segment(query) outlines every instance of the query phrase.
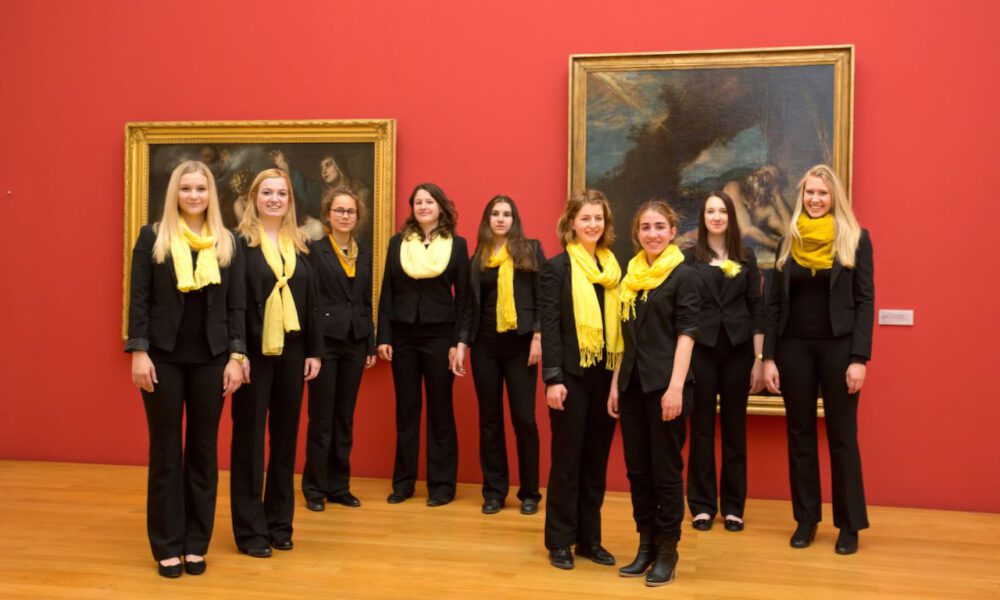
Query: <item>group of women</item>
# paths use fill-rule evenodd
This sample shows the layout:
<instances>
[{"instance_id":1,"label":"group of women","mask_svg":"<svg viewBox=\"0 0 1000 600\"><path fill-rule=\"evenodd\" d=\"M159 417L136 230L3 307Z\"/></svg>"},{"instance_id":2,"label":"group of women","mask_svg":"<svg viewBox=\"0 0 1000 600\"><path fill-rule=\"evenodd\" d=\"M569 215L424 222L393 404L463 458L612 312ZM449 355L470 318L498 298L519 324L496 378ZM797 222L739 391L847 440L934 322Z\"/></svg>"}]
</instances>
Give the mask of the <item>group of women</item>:
<instances>
[{"instance_id":1,"label":"group of women","mask_svg":"<svg viewBox=\"0 0 1000 600\"><path fill-rule=\"evenodd\" d=\"M471 262L466 241L456 234L457 212L443 190L430 182L415 186L404 226L389 242L375 331L371 307L372 252L352 236L367 208L348 188L328 191L320 210L329 236L307 245L296 227L293 191L287 172L270 168L254 179L246 213L234 234L223 228L212 174L204 164L190 160L178 166L171 177L161 222L142 228L133 253L128 343L134 383L142 389L150 435L147 533L161 575L202 574L213 524L217 481L216 438L224 397L232 392L231 503L238 549L254 558L292 549L293 475L303 383L309 381L309 420L302 490L308 510L323 511L327 502L360 507L349 486L354 407L363 372L380 358L391 363L395 391L397 439L390 504L402 503L416 493L422 403L427 398L427 506L444 506L456 497L457 439L452 398L454 376L464 376L468 354L479 405L483 514L502 511L509 491L502 394L506 387L517 443L520 513L539 511L539 436L534 414L537 374L540 363L553 440L543 536L553 567L573 569L574 554L608 566L617 562L600 540L608 458L616 424L620 421L639 543L636 558L618 572L656 587L674 580L684 511L683 444L692 422L686 498L694 529L709 530L720 509L726 530L742 531L746 490L746 411L748 395L766 387L786 400L795 548L809 547L821 519L816 414L818 392L822 389L832 465L834 525L841 530L835 548L842 555L857 551L859 530L868 527L857 439L857 403L871 349L874 296L871 241L854 216L845 191L833 170L821 164L805 173L765 301L763 280L752 251L743 246L733 200L721 190L708 195L700 212L697 243L685 252L674 243L679 217L665 201L653 200L638 207L630 233L637 252L623 270L610 248L615 237L611 204L600 191L588 190L568 200L557 227L563 252L547 260L538 241L526 238L516 204L507 196L492 197L483 212ZM722 468L717 486L714 451L716 410L721 416ZM265 475L265 428L271 441Z\"/></svg>"}]
</instances>

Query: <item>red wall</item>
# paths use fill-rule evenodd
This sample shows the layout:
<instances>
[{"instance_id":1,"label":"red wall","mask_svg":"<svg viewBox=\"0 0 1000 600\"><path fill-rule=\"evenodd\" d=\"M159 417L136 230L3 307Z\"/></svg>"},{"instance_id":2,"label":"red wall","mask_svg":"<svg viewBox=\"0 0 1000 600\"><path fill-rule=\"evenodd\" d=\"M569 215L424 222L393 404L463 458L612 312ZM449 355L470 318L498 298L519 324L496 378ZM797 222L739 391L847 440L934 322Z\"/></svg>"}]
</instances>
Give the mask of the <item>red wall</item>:
<instances>
[{"instance_id":1,"label":"red wall","mask_svg":"<svg viewBox=\"0 0 1000 600\"><path fill-rule=\"evenodd\" d=\"M872 232L876 253L877 308L914 308L915 328L876 327L874 356L861 402L860 425L868 498L872 504L1000 511L999 405L993 340L1000 332L992 310L1000 297L991 262L996 236L976 231L995 211L986 210L1000 131L996 115L999 63L994 31L1000 9L990 1L892 3L718 0L694 2L576 0L572 2L245 1L238 3L175 1L66 2L13 0L5 3L0 28L0 207L12 211L0 221L0 332L0 458L143 464L147 439L140 396L129 381L129 360L120 341L124 123L128 121L354 118L398 118L398 206L401 214L409 188L422 179L441 183L461 212L460 233L471 238L482 203L500 191L520 200L529 233L555 250L554 224L566 195L567 58L570 54L856 43L857 58L854 187L858 217ZM389 477L394 437L390 372L381 364L366 377L356 419L355 474ZM750 493L754 498L788 497L783 420L754 416L750 421ZM469 379L457 383L461 481L479 481L475 400ZM609 477L611 488L627 489L620 446L616 443ZM543 470L547 473L548 419L540 397L538 415L543 437ZM49 217L44 226L17 217L44 206ZM224 465L228 465L229 416L220 439Z\"/></svg>"}]
</instances>

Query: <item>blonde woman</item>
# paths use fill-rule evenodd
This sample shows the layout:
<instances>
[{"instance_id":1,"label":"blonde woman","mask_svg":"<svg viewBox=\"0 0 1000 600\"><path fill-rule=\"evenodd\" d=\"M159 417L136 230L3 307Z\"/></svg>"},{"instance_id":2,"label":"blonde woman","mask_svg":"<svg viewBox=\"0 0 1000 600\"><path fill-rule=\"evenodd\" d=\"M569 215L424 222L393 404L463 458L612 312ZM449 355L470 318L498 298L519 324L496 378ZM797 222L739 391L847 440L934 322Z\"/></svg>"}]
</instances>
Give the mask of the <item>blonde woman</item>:
<instances>
[{"instance_id":1,"label":"blonde woman","mask_svg":"<svg viewBox=\"0 0 1000 600\"><path fill-rule=\"evenodd\" d=\"M241 362L245 362L243 260L231 233L223 227L214 179L206 164L189 160L177 166L171 174L160 222L142 227L132 255L127 351L132 354L132 380L141 390L147 416L150 441L149 478L147 494L147 531L160 576L175 578L183 573L198 575L206 570L205 558L213 529L217 484L217 431L225 396L239 388L242 380Z\"/></svg>"},{"instance_id":2,"label":"blonde woman","mask_svg":"<svg viewBox=\"0 0 1000 600\"><path fill-rule=\"evenodd\" d=\"M793 548L807 548L814 538L821 515L821 495L817 441L817 391L822 390L831 463L834 525L841 530L834 548L838 554L852 554L858 550L858 531L868 526L857 434L857 413L859 394L866 378L866 364L871 355L874 301L872 244L868 233L859 226L842 183L830 167L820 164L810 169L801 180L788 236L779 247L776 269L768 295L764 350L764 380L770 392L783 394L786 409L792 501L797 528L789 541Z\"/></svg>"}]
</instances>

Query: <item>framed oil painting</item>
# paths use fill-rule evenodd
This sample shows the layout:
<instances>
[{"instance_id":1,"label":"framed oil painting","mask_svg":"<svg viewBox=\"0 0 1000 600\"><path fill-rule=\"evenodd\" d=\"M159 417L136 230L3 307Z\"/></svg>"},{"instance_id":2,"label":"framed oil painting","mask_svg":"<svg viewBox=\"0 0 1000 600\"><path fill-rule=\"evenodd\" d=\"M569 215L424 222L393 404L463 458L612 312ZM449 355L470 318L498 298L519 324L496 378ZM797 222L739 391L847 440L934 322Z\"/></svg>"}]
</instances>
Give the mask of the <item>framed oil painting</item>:
<instances>
[{"instance_id":1,"label":"framed oil painting","mask_svg":"<svg viewBox=\"0 0 1000 600\"><path fill-rule=\"evenodd\" d=\"M377 303L386 248L394 227L395 155L395 120L370 120L207 122L139 122L126 124L125 159L125 211L123 291L123 337L127 328L129 274L131 267L131 251L141 227L160 218L168 181L174 166L186 160L200 160L209 166L215 178L224 224L232 229L239 221L246 205L248 188L259 171L276 166L288 172L293 185L298 224L310 239L318 239L326 233L319 219L320 202L325 191L348 186L368 208L369 218L357 234L358 239L371 245L373 252L373 306Z\"/></svg>"}]
</instances>

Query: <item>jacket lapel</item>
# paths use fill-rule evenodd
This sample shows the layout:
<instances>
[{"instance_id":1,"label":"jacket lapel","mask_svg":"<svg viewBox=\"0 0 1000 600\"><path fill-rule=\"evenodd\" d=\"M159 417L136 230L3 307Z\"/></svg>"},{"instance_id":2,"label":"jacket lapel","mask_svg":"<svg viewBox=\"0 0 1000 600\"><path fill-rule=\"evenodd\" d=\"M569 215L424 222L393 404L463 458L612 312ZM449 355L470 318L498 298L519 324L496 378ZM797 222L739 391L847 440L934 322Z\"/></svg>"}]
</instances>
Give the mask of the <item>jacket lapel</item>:
<instances>
[{"instance_id":1,"label":"jacket lapel","mask_svg":"<svg viewBox=\"0 0 1000 600\"><path fill-rule=\"evenodd\" d=\"M347 296L350 297L351 291L347 284L347 276L333 248L332 243L328 237L325 243L320 244L321 251L328 266L335 275L335 278Z\"/></svg>"},{"instance_id":2,"label":"jacket lapel","mask_svg":"<svg viewBox=\"0 0 1000 600\"><path fill-rule=\"evenodd\" d=\"M725 276L722 289L715 285L714 280L714 274L711 269L717 269L719 268L699 261L695 263L697 267L701 271L700 275L704 283L704 287L706 287L715 299L718 304L722 306L722 292L725 288Z\"/></svg>"},{"instance_id":3,"label":"jacket lapel","mask_svg":"<svg viewBox=\"0 0 1000 600\"><path fill-rule=\"evenodd\" d=\"M843 268L841 264L835 259L833 263L832 270L830 278L830 290L833 290L837 279L839 275Z\"/></svg>"}]
</instances>

